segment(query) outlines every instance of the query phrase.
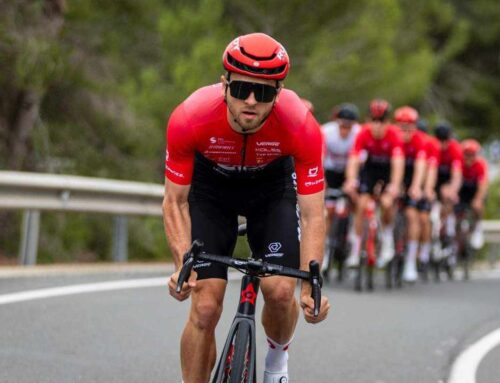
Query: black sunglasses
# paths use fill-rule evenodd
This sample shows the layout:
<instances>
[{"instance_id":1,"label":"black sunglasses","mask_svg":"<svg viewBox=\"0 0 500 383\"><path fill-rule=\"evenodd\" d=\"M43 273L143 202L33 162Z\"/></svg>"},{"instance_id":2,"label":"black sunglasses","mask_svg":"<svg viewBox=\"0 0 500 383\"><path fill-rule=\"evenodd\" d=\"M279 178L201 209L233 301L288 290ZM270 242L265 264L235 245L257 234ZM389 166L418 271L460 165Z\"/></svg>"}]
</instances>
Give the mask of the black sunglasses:
<instances>
[{"instance_id":1,"label":"black sunglasses","mask_svg":"<svg viewBox=\"0 0 500 383\"><path fill-rule=\"evenodd\" d=\"M229 87L231 96L240 100L246 100L250 95L253 91L256 102L267 103L273 101L277 94L278 88L273 86L264 84L251 82L241 81L234 80L229 83Z\"/></svg>"}]
</instances>

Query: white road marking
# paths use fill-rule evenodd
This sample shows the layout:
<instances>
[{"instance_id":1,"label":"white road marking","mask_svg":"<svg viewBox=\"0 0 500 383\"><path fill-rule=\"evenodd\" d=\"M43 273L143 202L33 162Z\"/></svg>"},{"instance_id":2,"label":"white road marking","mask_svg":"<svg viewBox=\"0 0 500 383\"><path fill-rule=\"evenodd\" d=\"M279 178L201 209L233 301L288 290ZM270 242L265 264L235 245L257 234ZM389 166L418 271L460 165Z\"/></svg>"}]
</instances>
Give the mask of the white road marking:
<instances>
[{"instance_id":1,"label":"white road marking","mask_svg":"<svg viewBox=\"0 0 500 383\"><path fill-rule=\"evenodd\" d=\"M488 334L475 343L470 346L460 354L453 364L448 382L449 383L476 383L476 375L477 369L482 359L494 348L500 344L500 328Z\"/></svg>"},{"instance_id":2,"label":"white road marking","mask_svg":"<svg viewBox=\"0 0 500 383\"><path fill-rule=\"evenodd\" d=\"M95 283L72 285L24 291L0 295L0 305L4 305L14 303L26 301L71 295L126 289L130 289L150 287L158 287L163 286L167 287L169 278L165 277L153 278L132 279ZM241 274L237 273L229 273L228 278L231 281L241 279Z\"/></svg>"}]
</instances>

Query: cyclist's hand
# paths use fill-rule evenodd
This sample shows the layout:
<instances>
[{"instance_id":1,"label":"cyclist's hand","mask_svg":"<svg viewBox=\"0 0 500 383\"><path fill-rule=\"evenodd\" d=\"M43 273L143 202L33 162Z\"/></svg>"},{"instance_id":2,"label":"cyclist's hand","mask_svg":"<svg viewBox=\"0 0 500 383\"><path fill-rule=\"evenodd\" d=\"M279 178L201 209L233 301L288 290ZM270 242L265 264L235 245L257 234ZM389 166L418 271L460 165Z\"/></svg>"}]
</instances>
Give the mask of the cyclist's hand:
<instances>
[{"instance_id":1,"label":"cyclist's hand","mask_svg":"<svg viewBox=\"0 0 500 383\"><path fill-rule=\"evenodd\" d=\"M327 296L322 295L321 300L321 304L320 311L318 317L314 317L314 301L311 295L311 286L308 282L303 282L302 285L300 301L300 305L303 310L305 320L309 323L315 324L321 322L327 317L330 306Z\"/></svg>"},{"instance_id":2,"label":"cyclist's hand","mask_svg":"<svg viewBox=\"0 0 500 383\"><path fill-rule=\"evenodd\" d=\"M483 200L482 199L474 198L471 203L471 205L474 211L478 212L482 212L483 208L484 208L483 204Z\"/></svg>"},{"instance_id":3,"label":"cyclist's hand","mask_svg":"<svg viewBox=\"0 0 500 383\"><path fill-rule=\"evenodd\" d=\"M396 199L399 195L400 191L400 187L396 184L394 183L390 183L386 185L385 192L389 194L390 194L393 199Z\"/></svg>"},{"instance_id":4,"label":"cyclist's hand","mask_svg":"<svg viewBox=\"0 0 500 383\"><path fill-rule=\"evenodd\" d=\"M422 197L422 190L418 187L411 186L409 189L408 193L411 199L415 201L419 201Z\"/></svg>"},{"instance_id":5,"label":"cyclist's hand","mask_svg":"<svg viewBox=\"0 0 500 383\"><path fill-rule=\"evenodd\" d=\"M180 272L180 268L171 276L168 284L170 295L179 301L183 301L189 297L192 289L196 286L197 273L193 269L188 281L183 284L181 292L179 293L176 292L177 283Z\"/></svg>"},{"instance_id":6,"label":"cyclist's hand","mask_svg":"<svg viewBox=\"0 0 500 383\"><path fill-rule=\"evenodd\" d=\"M424 193L425 197L431 201L433 201L437 198L436 193L434 189L429 188L424 191Z\"/></svg>"},{"instance_id":7,"label":"cyclist's hand","mask_svg":"<svg viewBox=\"0 0 500 383\"><path fill-rule=\"evenodd\" d=\"M346 180L343 185L342 188L342 189L346 194L351 195L355 193L356 192L357 184L356 180Z\"/></svg>"}]
</instances>

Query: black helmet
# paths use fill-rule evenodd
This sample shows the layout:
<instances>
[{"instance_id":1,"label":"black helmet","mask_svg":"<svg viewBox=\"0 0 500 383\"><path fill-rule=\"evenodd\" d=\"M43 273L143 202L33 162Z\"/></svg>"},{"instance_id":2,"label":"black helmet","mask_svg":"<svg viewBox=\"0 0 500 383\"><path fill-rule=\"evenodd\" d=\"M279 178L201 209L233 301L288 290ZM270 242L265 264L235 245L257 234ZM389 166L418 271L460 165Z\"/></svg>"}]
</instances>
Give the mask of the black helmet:
<instances>
[{"instance_id":1,"label":"black helmet","mask_svg":"<svg viewBox=\"0 0 500 383\"><path fill-rule=\"evenodd\" d=\"M359 110L356 105L349 103L343 103L338 107L337 118L355 121L359 120Z\"/></svg>"},{"instance_id":2,"label":"black helmet","mask_svg":"<svg viewBox=\"0 0 500 383\"><path fill-rule=\"evenodd\" d=\"M421 131L425 133L428 133L428 124L427 120L423 119L418 119L417 122L417 128L420 132Z\"/></svg>"},{"instance_id":3,"label":"black helmet","mask_svg":"<svg viewBox=\"0 0 500 383\"><path fill-rule=\"evenodd\" d=\"M443 141L449 140L451 138L452 132L453 129L451 124L449 122L445 121L441 121L436 124L435 129L435 135L438 140Z\"/></svg>"}]
</instances>

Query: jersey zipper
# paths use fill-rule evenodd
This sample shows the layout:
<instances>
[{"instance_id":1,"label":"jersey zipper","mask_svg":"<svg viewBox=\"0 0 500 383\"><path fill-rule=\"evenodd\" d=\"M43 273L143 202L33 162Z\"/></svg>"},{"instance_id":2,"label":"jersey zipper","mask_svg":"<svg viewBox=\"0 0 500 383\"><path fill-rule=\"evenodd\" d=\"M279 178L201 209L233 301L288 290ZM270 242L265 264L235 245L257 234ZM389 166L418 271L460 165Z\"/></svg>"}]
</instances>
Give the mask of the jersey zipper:
<instances>
[{"instance_id":1,"label":"jersey zipper","mask_svg":"<svg viewBox=\"0 0 500 383\"><path fill-rule=\"evenodd\" d=\"M241 150L241 155L242 159L241 162L240 172L243 172L243 170L245 163L246 152L247 142L248 135L244 135L243 138L243 146Z\"/></svg>"}]
</instances>

